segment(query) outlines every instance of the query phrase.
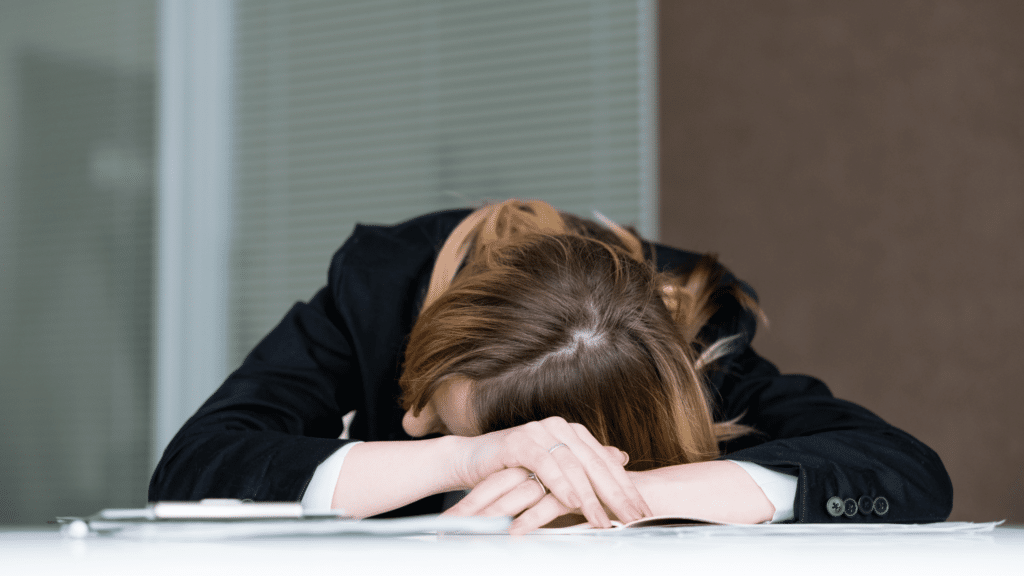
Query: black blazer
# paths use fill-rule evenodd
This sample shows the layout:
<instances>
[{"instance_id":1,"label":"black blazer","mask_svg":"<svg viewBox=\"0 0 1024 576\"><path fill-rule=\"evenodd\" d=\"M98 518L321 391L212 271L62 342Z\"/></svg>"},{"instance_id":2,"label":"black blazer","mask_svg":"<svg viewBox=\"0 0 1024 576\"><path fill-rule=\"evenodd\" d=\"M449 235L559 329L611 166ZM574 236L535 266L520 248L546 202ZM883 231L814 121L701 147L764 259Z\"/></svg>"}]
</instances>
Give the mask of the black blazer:
<instances>
[{"instance_id":1,"label":"black blazer","mask_svg":"<svg viewBox=\"0 0 1024 576\"><path fill-rule=\"evenodd\" d=\"M333 257L326 286L307 303L297 303L171 440L150 481L150 501L225 497L263 501L299 501L317 466L347 441L338 439L344 413L357 410L349 436L366 441L411 439L402 431L398 381L406 340L423 301L434 260L450 231L469 213L466 209L425 215L394 226L359 226ZM757 325L753 316L730 297L701 332L704 341L741 333L742 347L719 361L709 377L719 419L742 416L740 421L760 431L721 446L728 459L747 461L799 477L794 513L796 522L932 522L946 519L952 507L952 484L938 456L928 447L860 406L834 398L822 382L809 376L783 375L749 346ZM652 244L660 270L692 267L700 255ZM440 512L443 495L435 495L391 512L388 516Z\"/></svg>"}]
</instances>

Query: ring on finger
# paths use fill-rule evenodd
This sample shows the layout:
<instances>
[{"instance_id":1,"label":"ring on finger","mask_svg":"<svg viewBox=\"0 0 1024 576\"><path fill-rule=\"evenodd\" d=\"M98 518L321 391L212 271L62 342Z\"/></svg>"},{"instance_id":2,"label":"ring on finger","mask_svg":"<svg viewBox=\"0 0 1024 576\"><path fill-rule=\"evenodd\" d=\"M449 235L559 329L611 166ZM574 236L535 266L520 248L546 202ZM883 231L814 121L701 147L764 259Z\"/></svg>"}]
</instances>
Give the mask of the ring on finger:
<instances>
[{"instance_id":1,"label":"ring on finger","mask_svg":"<svg viewBox=\"0 0 1024 576\"><path fill-rule=\"evenodd\" d=\"M529 473L528 478L533 480L537 482L537 484L541 487L542 491L542 492L545 496L548 492L548 491L544 485L540 480L534 473Z\"/></svg>"},{"instance_id":2,"label":"ring on finger","mask_svg":"<svg viewBox=\"0 0 1024 576\"><path fill-rule=\"evenodd\" d=\"M559 443L549 448L549 453L552 453L559 448L566 447L568 446L564 443Z\"/></svg>"}]
</instances>

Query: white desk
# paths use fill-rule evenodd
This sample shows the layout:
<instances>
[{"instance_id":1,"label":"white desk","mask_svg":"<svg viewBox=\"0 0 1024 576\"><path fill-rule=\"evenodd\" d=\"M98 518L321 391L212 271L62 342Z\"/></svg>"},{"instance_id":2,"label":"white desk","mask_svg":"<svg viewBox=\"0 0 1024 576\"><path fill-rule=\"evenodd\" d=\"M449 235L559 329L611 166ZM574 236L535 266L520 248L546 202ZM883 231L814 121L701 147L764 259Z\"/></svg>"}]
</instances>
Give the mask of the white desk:
<instances>
[{"instance_id":1,"label":"white desk","mask_svg":"<svg viewBox=\"0 0 1024 576\"><path fill-rule=\"evenodd\" d=\"M0 575L168 574L190 576L206 574L344 575L420 575L527 576L554 574L561 576L604 574L646 575L657 569L665 574L825 574L975 574L1024 574L1024 527L1001 527L987 534L878 536L868 535L787 535L651 537L555 536L475 536L453 537L424 536L389 538L359 536L285 539L256 539L210 542L139 541L96 536L81 540L65 539L54 530L0 530Z\"/></svg>"}]
</instances>

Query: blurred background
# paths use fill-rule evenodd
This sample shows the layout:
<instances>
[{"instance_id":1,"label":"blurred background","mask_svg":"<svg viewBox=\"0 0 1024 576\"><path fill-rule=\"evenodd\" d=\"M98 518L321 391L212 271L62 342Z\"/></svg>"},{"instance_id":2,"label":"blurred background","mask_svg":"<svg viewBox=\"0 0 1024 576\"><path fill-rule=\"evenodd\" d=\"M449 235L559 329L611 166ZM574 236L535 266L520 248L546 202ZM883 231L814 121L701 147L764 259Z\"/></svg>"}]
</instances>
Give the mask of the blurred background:
<instances>
[{"instance_id":1,"label":"blurred background","mask_svg":"<svg viewBox=\"0 0 1024 576\"><path fill-rule=\"evenodd\" d=\"M935 448L946 464L956 488L953 520L1024 522L1024 380L1017 355L1024 346L1024 143L1024 5L1013 0L865 1L468 1L72 0L11 0L0 4L0 524L40 524L55 517L145 504L149 472L170 436L295 301L308 299L325 281L327 265L356 222L393 223L422 213L511 197L540 198L587 217L594 208L667 244L714 253L757 289L772 323L753 344L784 371L818 375L840 396L861 403Z\"/></svg>"}]
</instances>

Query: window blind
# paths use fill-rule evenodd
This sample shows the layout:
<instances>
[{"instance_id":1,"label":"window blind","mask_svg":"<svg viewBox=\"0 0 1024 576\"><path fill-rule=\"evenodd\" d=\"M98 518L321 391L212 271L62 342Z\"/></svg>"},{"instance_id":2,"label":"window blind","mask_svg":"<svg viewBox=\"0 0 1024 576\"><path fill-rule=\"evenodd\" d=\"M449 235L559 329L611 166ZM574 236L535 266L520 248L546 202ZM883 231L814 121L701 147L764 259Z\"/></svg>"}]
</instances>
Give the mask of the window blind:
<instances>
[{"instance_id":1,"label":"window blind","mask_svg":"<svg viewBox=\"0 0 1024 576\"><path fill-rule=\"evenodd\" d=\"M357 223L394 223L423 213L513 197L545 199L561 209L588 216L595 208L619 222L642 225L642 86L638 21L643 3L607 1L529 1L403 0L352 2L247 0L236 4L234 99L234 228L232 245L231 304L232 363L236 365L295 301L308 299L324 282L330 257Z\"/></svg>"}]
</instances>

